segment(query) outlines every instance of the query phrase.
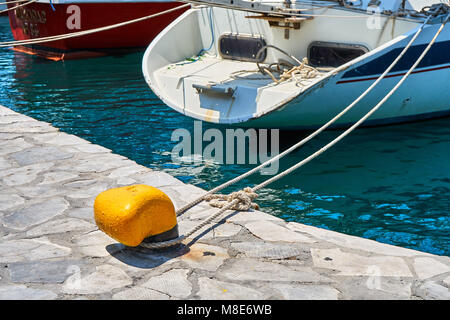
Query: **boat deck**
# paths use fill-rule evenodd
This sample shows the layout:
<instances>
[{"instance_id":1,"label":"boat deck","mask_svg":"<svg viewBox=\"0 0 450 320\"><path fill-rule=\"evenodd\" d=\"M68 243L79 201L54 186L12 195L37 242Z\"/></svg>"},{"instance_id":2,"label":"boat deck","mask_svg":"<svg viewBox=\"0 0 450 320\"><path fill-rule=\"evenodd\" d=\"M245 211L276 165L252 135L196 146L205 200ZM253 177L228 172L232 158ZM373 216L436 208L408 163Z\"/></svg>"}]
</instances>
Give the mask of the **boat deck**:
<instances>
[{"instance_id":1,"label":"boat deck","mask_svg":"<svg viewBox=\"0 0 450 320\"><path fill-rule=\"evenodd\" d=\"M274 87L281 91L288 87L288 82L295 82L294 79L278 84L274 83L273 79L268 75L263 75L258 69L256 63L224 59L214 56L206 55L195 61L186 60L177 64L172 64L159 69L155 74L157 79L165 78L182 79L189 77L194 77L206 80L212 84L236 83L236 85L255 88ZM306 79L302 79L296 83L296 87L306 88L328 73L324 71L319 71L315 77Z\"/></svg>"},{"instance_id":2,"label":"boat deck","mask_svg":"<svg viewBox=\"0 0 450 320\"><path fill-rule=\"evenodd\" d=\"M314 77L302 79L298 77L277 83L268 75L262 74L258 69L256 63L224 59L214 56L205 55L196 61L187 61L174 64L161 68L154 73L154 85L158 86L158 91L164 91L164 101L179 111L202 120L225 123L245 120L279 105L290 98L295 97L315 83L324 78L329 72L317 72ZM279 79L278 74L273 75Z\"/></svg>"}]
</instances>

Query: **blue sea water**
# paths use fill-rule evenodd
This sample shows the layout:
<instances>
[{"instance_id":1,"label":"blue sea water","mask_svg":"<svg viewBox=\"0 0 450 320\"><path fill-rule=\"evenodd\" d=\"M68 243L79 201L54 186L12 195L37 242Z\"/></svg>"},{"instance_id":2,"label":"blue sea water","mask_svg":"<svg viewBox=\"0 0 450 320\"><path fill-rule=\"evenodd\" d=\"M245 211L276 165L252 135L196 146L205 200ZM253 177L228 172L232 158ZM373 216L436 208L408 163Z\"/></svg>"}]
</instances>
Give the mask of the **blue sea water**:
<instances>
[{"instance_id":1,"label":"blue sea water","mask_svg":"<svg viewBox=\"0 0 450 320\"><path fill-rule=\"evenodd\" d=\"M427 121L393 126L359 129L331 150L287 177L262 190L258 202L264 211L285 219L392 244L441 255L450 255L450 117ZM225 165L207 161L196 164L174 164L171 160L171 151L177 142L171 142L171 134L175 129L184 128L193 133L193 120L174 111L162 103L150 90L144 80L141 71L142 52L126 55L60 62L52 62L7 49L0 49L0 104L37 119L51 123L60 129L111 149L116 153L126 156L145 166L165 171L188 183L207 189L214 187L254 167L254 165ZM315 151L339 134L339 131L327 131L282 161L279 169L287 168ZM280 148L285 149L305 136L305 132L287 131L280 134ZM0 41L12 40L7 17L0 17ZM234 190L263 181L267 176L256 175L241 182ZM213 127L204 123L204 129Z\"/></svg>"}]
</instances>

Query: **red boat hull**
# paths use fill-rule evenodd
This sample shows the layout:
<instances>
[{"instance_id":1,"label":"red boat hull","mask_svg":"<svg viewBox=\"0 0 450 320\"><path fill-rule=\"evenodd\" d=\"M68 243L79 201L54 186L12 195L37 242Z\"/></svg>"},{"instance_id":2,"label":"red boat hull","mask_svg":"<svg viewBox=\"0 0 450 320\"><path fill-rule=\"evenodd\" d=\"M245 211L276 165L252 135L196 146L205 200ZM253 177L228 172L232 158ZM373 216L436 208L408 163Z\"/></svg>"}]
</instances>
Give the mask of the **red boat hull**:
<instances>
[{"instance_id":1,"label":"red boat hull","mask_svg":"<svg viewBox=\"0 0 450 320\"><path fill-rule=\"evenodd\" d=\"M8 12L12 32L15 40L23 40L64 34L97 28L127 21L160 12L182 4L175 2L138 2L80 3L54 4L55 12L49 3L40 3L36 2ZM187 9L181 9L170 13L110 30L72 38L26 46L14 47L16 50L37 55L54 60L71 59L99 56L112 53L123 52L145 48L166 26ZM8 4L9 8L17 4Z\"/></svg>"}]
</instances>

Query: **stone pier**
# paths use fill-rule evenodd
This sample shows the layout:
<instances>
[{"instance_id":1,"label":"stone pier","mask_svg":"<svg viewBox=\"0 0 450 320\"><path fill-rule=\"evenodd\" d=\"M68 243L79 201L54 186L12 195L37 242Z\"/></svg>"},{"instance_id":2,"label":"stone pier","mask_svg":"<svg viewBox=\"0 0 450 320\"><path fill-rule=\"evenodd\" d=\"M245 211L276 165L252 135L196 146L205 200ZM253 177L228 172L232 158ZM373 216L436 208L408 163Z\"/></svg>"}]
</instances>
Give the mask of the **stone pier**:
<instances>
[{"instance_id":1,"label":"stone pier","mask_svg":"<svg viewBox=\"0 0 450 320\"><path fill-rule=\"evenodd\" d=\"M450 258L393 246L292 222L288 222L260 211L240 212L230 211L219 221L207 226L182 246L170 250L156 251L125 247L98 230L93 218L93 202L98 193L110 188L139 183L157 187L167 193L178 207L203 194L204 190L182 182L163 172L153 171L107 149L74 136L61 132L47 123L38 121L0 106L0 299L275 299L450 299ZM185 232L217 210L202 202L179 218L180 233Z\"/></svg>"}]
</instances>

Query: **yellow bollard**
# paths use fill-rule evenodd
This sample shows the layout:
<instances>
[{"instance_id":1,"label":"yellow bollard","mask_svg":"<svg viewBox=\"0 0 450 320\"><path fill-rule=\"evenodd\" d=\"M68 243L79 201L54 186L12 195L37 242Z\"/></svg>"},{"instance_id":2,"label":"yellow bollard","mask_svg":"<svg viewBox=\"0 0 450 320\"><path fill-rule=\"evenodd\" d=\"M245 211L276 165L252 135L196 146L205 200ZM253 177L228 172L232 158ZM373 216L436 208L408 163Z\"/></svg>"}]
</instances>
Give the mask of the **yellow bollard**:
<instances>
[{"instance_id":1,"label":"yellow bollard","mask_svg":"<svg viewBox=\"0 0 450 320\"><path fill-rule=\"evenodd\" d=\"M116 188L104 191L97 196L94 203L94 216L97 226L104 232L117 241L128 246L137 246L146 238L153 238L157 241L168 240L167 236L178 237L177 223L175 209L173 203L167 195L159 189L145 185L135 185ZM166 235L161 238L160 235Z\"/></svg>"}]
</instances>

